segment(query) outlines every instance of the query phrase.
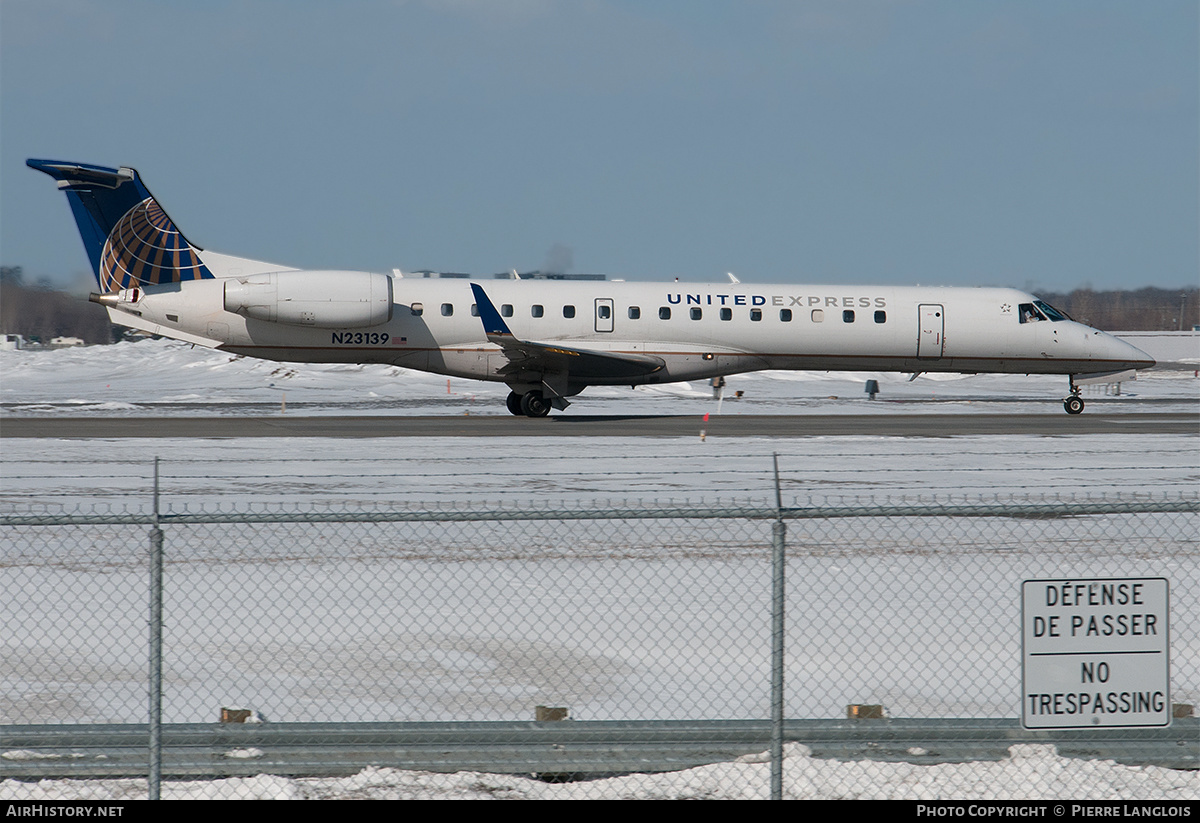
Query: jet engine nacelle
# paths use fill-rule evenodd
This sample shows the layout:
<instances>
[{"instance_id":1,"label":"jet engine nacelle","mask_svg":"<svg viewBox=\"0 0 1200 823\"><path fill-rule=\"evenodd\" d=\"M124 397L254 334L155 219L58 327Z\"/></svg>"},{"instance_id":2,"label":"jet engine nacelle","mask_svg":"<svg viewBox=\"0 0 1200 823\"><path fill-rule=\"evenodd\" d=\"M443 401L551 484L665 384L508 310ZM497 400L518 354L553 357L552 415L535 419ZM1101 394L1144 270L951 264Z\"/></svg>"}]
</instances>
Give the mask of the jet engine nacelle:
<instances>
[{"instance_id":1,"label":"jet engine nacelle","mask_svg":"<svg viewBox=\"0 0 1200 823\"><path fill-rule=\"evenodd\" d=\"M390 276L378 273L339 271L286 271L252 275L226 280L224 284L224 310L258 320L293 325L343 329L373 327L390 321L392 313L392 281Z\"/></svg>"}]
</instances>

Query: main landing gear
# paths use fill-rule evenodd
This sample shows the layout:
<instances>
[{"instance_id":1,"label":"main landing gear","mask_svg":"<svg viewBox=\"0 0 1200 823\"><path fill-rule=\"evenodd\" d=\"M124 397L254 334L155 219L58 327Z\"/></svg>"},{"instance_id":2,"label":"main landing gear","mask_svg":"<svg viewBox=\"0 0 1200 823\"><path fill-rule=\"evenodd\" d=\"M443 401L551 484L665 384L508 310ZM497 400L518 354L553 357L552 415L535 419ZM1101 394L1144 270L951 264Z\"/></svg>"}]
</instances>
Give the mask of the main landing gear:
<instances>
[{"instance_id":1,"label":"main landing gear","mask_svg":"<svg viewBox=\"0 0 1200 823\"><path fill-rule=\"evenodd\" d=\"M1069 377L1070 395L1064 399L1064 408L1067 413L1073 415L1077 415L1083 412L1085 406L1084 402L1080 396L1080 389L1075 383L1073 377Z\"/></svg>"},{"instance_id":2,"label":"main landing gear","mask_svg":"<svg viewBox=\"0 0 1200 823\"><path fill-rule=\"evenodd\" d=\"M548 415L551 408L551 402L545 398L541 391L533 390L521 394L513 391L507 396L506 405L510 413L518 416L522 415L530 417L544 417Z\"/></svg>"}]
</instances>

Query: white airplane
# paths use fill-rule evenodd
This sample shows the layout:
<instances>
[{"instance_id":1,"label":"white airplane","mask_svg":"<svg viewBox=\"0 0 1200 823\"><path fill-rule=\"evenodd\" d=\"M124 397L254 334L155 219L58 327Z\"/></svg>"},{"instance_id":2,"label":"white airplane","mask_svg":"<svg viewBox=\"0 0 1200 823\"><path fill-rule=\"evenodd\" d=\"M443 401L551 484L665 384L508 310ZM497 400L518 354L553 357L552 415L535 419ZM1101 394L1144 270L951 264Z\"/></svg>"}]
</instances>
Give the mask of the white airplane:
<instances>
[{"instance_id":1,"label":"white airplane","mask_svg":"<svg viewBox=\"0 0 1200 823\"><path fill-rule=\"evenodd\" d=\"M702 284L408 278L381 273L297 269L205 251L186 240L145 187L135 169L31 159L26 164L53 177L68 198L100 288L90 299L106 306L113 323L202 346L276 361L384 363L452 376L507 383L509 412L537 418L569 405L568 399L591 385L637 385L696 380L767 369L985 373L1068 374L1070 392L1063 404L1070 415L1084 410L1077 381L1154 366L1151 356L1110 335L1076 322L1028 293L1006 288L935 288L835 285L794 285Z\"/></svg>"}]
</instances>

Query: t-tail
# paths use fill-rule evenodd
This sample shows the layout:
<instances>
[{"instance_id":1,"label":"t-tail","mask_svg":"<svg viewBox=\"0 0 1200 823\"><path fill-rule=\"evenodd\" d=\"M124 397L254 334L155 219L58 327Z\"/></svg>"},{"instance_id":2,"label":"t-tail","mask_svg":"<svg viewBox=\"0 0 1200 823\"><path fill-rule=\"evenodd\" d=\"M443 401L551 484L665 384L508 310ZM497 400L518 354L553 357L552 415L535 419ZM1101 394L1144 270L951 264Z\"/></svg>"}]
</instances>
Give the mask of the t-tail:
<instances>
[{"instance_id":1,"label":"t-tail","mask_svg":"<svg viewBox=\"0 0 1200 823\"><path fill-rule=\"evenodd\" d=\"M116 169L80 163L29 159L27 165L54 178L67 196L101 293L109 293L140 286L214 278L213 274L200 258L199 249L188 242L143 184L137 171L127 167Z\"/></svg>"}]
</instances>

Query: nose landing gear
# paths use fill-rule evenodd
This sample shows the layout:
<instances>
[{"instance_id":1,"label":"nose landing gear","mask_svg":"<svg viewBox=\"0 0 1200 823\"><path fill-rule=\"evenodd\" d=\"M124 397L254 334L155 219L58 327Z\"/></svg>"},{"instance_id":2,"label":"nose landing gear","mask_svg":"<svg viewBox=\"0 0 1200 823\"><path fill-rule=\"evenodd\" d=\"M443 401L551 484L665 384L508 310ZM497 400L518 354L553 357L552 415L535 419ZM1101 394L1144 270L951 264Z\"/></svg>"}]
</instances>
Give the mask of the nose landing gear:
<instances>
[{"instance_id":1,"label":"nose landing gear","mask_svg":"<svg viewBox=\"0 0 1200 823\"><path fill-rule=\"evenodd\" d=\"M1065 410L1068 414L1075 415L1081 414L1085 406L1084 402L1080 396L1080 389L1075 383L1073 376L1069 376L1070 395L1064 399L1063 405Z\"/></svg>"}]
</instances>

